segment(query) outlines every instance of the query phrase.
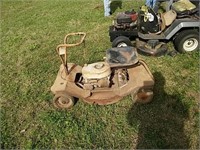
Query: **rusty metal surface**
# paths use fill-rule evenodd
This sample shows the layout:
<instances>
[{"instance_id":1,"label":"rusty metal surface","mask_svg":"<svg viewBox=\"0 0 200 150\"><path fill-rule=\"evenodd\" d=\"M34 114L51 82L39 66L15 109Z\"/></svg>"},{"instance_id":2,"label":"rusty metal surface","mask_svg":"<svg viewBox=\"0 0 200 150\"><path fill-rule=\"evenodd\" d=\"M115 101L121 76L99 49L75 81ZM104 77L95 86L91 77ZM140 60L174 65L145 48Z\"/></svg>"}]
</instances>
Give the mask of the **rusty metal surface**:
<instances>
[{"instance_id":1,"label":"rusty metal surface","mask_svg":"<svg viewBox=\"0 0 200 150\"><path fill-rule=\"evenodd\" d=\"M85 68L76 64L67 62L67 48L70 47L80 45L84 40L86 34L82 32L72 33L65 36L64 40L64 44L58 45L56 50L62 62L55 81L51 89L51 90L55 95L56 104L60 107L64 106L68 106L66 98L73 97L79 98L88 103L93 104L106 105L110 104L115 103L120 100L125 96L129 94L141 93L136 96L140 98L144 97L141 91L143 91L146 89L153 91L154 79L149 69L144 61L137 59L137 53L136 49L132 47L113 49L111 49L109 59L104 63L108 64L106 68L98 72L94 70L93 65L98 68L103 66L98 63L90 64ZM82 38L80 41L74 44L67 44L68 36L78 35ZM88 76L88 72L92 74L91 76ZM118 60L116 62L112 60ZM63 93L60 96L59 93ZM148 96L147 94L144 96Z\"/></svg>"},{"instance_id":2,"label":"rusty metal surface","mask_svg":"<svg viewBox=\"0 0 200 150\"><path fill-rule=\"evenodd\" d=\"M61 65L55 81L52 87L51 88L52 93L57 94L55 93L61 92L65 92L69 94L71 96L82 98L85 98L90 96L90 91L88 90L84 90L77 86L75 83L76 78L77 74L81 74L81 71L82 67L78 65L76 65L72 63L68 63L69 71L70 69L69 75L66 75L66 72L64 71L64 67L65 66Z\"/></svg>"},{"instance_id":3,"label":"rusty metal surface","mask_svg":"<svg viewBox=\"0 0 200 150\"><path fill-rule=\"evenodd\" d=\"M58 74L54 84L51 89L51 91L55 94L62 91L66 92L68 95L79 98L83 100L88 103L93 104L106 105L118 102L120 100L125 96L129 94L136 92L134 91L139 91L139 89L144 88L148 88L153 89L154 84L154 80L152 75L145 63L141 59L137 65L138 66L131 66L127 68L129 75L129 80L125 85L121 86L118 85L117 80L115 76L113 78L113 82L115 82L113 86L109 88L100 88L92 90L86 90L78 86L75 81L76 79L76 75L81 72L81 66L71 67L72 69L69 75L64 77L62 74L63 70L62 64L61 66ZM70 66L74 66L74 64L70 64L72 65L67 65ZM114 68L117 69L119 68Z\"/></svg>"},{"instance_id":4,"label":"rusty metal surface","mask_svg":"<svg viewBox=\"0 0 200 150\"><path fill-rule=\"evenodd\" d=\"M100 97L106 93L101 93L101 96L97 97L96 95L96 99L91 99L94 97L89 97L88 99L84 99L82 100L90 104L107 105L114 104L115 103L122 99L124 97L120 97L115 95L108 96L107 99L103 99ZM107 94L109 94L108 92Z\"/></svg>"},{"instance_id":5,"label":"rusty metal surface","mask_svg":"<svg viewBox=\"0 0 200 150\"><path fill-rule=\"evenodd\" d=\"M148 45L146 42L140 40L136 40L136 45L138 52L138 53L149 56L161 56L166 54L168 50L168 48L167 44L162 42L159 44L154 48L152 48L149 46Z\"/></svg>"}]
</instances>

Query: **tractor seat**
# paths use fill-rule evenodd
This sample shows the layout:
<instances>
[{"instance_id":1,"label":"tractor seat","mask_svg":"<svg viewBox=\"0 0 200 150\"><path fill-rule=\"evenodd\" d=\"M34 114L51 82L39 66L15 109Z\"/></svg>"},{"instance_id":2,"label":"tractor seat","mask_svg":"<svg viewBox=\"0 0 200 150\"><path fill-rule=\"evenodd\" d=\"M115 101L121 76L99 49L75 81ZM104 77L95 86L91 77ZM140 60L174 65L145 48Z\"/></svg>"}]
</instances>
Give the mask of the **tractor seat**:
<instances>
[{"instance_id":1,"label":"tractor seat","mask_svg":"<svg viewBox=\"0 0 200 150\"><path fill-rule=\"evenodd\" d=\"M180 0L178 1L173 3L172 6L172 8L175 12L176 10L177 15L180 16L185 15L189 15L194 13L198 11L198 9L193 3L188 0Z\"/></svg>"},{"instance_id":2,"label":"tractor seat","mask_svg":"<svg viewBox=\"0 0 200 150\"><path fill-rule=\"evenodd\" d=\"M176 19L177 15L176 11L172 10L170 10L164 13L162 13L160 14L161 20L160 31L162 31L168 26L172 24L175 19Z\"/></svg>"}]
</instances>

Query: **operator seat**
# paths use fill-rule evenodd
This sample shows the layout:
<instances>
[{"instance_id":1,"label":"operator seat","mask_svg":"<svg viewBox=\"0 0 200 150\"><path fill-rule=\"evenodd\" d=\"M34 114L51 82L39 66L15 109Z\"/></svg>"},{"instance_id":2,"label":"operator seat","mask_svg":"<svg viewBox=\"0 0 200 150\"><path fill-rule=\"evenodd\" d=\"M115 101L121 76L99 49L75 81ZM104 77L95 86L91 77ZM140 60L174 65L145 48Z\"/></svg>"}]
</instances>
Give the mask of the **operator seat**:
<instances>
[{"instance_id":1,"label":"operator seat","mask_svg":"<svg viewBox=\"0 0 200 150\"><path fill-rule=\"evenodd\" d=\"M162 13L160 14L161 20L160 31L162 31L168 26L172 24L175 19L176 19L177 15L176 11L172 10L170 10L164 13Z\"/></svg>"},{"instance_id":2,"label":"operator seat","mask_svg":"<svg viewBox=\"0 0 200 150\"><path fill-rule=\"evenodd\" d=\"M130 66L136 64L138 61L138 56L137 51L135 47L128 46L126 47L117 47L109 49L106 52L106 61L111 67L115 67Z\"/></svg>"},{"instance_id":3,"label":"operator seat","mask_svg":"<svg viewBox=\"0 0 200 150\"><path fill-rule=\"evenodd\" d=\"M172 10L176 11L177 15L177 17L185 17L187 15L191 15L197 13L198 13L198 6L200 4L196 4L197 3L194 4L188 0L178 0L178 1L173 3L172 6ZM198 5L196 6L195 5L195 4Z\"/></svg>"}]
</instances>

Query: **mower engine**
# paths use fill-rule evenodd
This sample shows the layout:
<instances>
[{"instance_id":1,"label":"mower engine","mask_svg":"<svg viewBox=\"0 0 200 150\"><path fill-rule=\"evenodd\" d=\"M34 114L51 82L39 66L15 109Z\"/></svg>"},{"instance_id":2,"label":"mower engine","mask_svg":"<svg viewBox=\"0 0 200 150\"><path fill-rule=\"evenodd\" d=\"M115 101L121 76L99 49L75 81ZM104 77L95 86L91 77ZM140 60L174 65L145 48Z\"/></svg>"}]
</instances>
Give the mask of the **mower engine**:
<instances>
[{"instance_id":1,"label":"mower engine","mask_svg":"<svg viewBox=\"0 0 200 150\"><path fill-rule=\"evenodd\" d=\"M138 16L136 12L133 10L132 11L128 11L121 13L119 13L116 17L116 21L114 21L113 26L114 24L115 28L120 29L124 29L122 30L126 29L135 28L137 25L137 16Z\"/></svg>"},{"instance_id":2,"label":"mower engine","mask_svg":"<svg viewBox=\"0 0 200 150\"><path fill-rule=\"evenodd\" d=\"M89 64L85 64L83 68L82 69L82 76L83 78L81 82L83 86L84 89L93 90L91 89L98 88L109 87L110 83L111 69L108 63L104 62L96 62L98 63Z\"/></svg>"},{"instance_id":3,"label":"mower engine","mask_svg":"<svg viewBox=\"0 0 200 150\"><path fill-rule=\"evenodd\" d=\"M113 80L118 80L119 87L127 83L128 79L128 74L126 69L123 69L111 70L110 65L106 62L98 62L96 63L86 65L82 68L82 78L80 78L79 84L83 89L92 90L96 88L109 88L112 86L113 82Z\"/></svg>"}]
</instances>

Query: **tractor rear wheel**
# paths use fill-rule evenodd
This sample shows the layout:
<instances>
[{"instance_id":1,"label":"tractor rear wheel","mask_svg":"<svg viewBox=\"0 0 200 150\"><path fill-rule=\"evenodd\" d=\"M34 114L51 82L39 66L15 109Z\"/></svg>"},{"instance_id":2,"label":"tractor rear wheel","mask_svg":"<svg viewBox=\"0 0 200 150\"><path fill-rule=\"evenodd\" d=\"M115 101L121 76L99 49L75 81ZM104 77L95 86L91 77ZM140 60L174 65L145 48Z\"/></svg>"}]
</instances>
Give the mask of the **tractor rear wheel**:
<instances>
[{"instance_id":1,"label":"tractor rear wheel","mask_svg":"<svg viewBox=\"0 0 200 150\"><path fill-rule=\"evenodd\" d=\"M180 32L177 36L174 41L174 43L176 50L180 52L180 53L184 53L198 50L199 48L199 35L198 31L194 30L187 30Z\"/></svg>"}]
</instances>

